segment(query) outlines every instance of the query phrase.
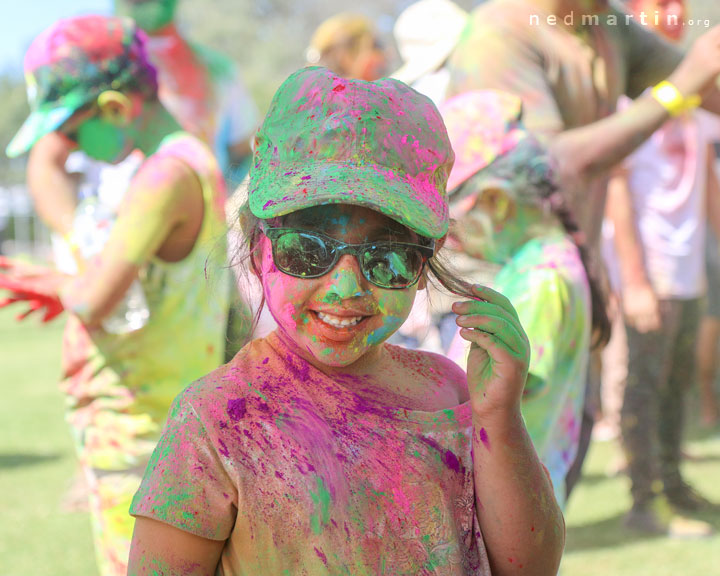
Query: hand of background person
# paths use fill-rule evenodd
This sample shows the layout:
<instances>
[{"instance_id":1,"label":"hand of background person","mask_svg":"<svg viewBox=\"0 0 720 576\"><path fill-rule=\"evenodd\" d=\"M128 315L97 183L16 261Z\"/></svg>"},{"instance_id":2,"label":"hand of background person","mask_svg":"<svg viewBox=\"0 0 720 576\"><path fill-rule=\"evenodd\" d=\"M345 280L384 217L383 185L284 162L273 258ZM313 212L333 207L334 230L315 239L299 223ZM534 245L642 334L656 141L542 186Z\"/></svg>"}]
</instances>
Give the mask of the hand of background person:
<instances>
[{"instance_id":1,"label":"hand of background person","mask_svg":"<svg viewBox=\"0 0 720 576\"><path fill-rule=\"evenodd\" d=\"M705 97L716 85L716 81L720 73L720 24L707 31L695 41L682 61L668 79L680 92L685 97L697 94Z\"/></svg>"},{"instance_id":2,"label":"hand of background person","mask_svg":"<svg viewBox=\"0 0 720 576\"><path fill-rule=\"evenodd\" d=\"M460 336L471 343L467 361L467 377L471 403L474 414L499 410L508 413L519 413L522 396L527 377L530 358L530 344L513 306L505 296L487 287L477 285L472 288L479 300L453 303L453 310L459 317L455 320L460 328Z\"/></svg>"},{"instance_id":3,"label":"hand of background person","mask_svg":"<svg viewBox=\"0 0 720 576\"><path fill-rule=\"evenodd\" d=\"M636 285L628 285L623 288L622 297L622 304L625 323L641 333L646 333L659 330L661 326L659 303L656 295L650 284L638 284Z\"/></svg>"},{"instance_id":4,"label":"hand of background person","mask_svg":"<svg viewBox=\"0 0 720 576\"><path fill-rule=\"evenodd\" d=\"M64 309L58 295L61 286L66 282L69 277L49 268L31 265L6 258L0 256L0 290L6 290L10 294L5 298L0 299L0 308L22 303L27 304L27 309L16 316L17 321L23 320L35 312L43 312L42 322L47 323L60 315Z\"/></svg>"}]
</instances>

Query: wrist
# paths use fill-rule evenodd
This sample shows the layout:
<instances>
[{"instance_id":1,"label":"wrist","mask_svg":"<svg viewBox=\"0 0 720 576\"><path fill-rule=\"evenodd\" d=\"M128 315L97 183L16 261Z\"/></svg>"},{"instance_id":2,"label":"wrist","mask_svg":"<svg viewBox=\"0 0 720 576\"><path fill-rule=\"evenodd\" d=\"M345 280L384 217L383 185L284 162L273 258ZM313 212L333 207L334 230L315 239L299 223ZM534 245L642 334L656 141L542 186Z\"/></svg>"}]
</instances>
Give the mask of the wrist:
<instances>
[{"instance_id":1,"label":"wrist","mask_svg":"<svg viewBox=\"0 0 720 576\"><path fill-rule=\"evenodd\" d=\"M491 428L499 430L505 428L515 428L519 426L525 427L521 412L520 405L501 407L484 404L479 407L472 406L472 416L474 424L485 428Z\"/></svg>"},{"instance_id":2,"label":"wrist","mask_svg":"<svg viewBox=\"0 0 720 576\"><path fill-rule=\"evenodd\" d=\"M652 286L650 282L646 279L639 279L637 280L628 280L623 283L623 289L626 291L652 290Z\"/></svg>"},{"instance_id":3,"label":"wrist","mask_svg":"<svg viewBox=\"0 0 720 576\"><path fill-rule=\"evenodd\" d=\"M651 93L653 99L657 102L673 117L679 116L698 107L702 102L701 97L697 94L690 94L685 96L683 92L675 83L668 80L664 80L653 87Z\"/></svg>"}]
</instances>

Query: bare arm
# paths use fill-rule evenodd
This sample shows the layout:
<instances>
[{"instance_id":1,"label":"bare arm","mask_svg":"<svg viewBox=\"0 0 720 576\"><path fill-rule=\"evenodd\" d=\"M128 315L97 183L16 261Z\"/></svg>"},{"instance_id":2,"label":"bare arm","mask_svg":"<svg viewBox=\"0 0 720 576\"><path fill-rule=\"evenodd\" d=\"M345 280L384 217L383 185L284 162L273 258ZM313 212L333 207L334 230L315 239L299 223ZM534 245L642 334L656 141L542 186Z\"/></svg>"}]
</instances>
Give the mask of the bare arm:
<instances>
[{"instance_id":1,"label":"bare arm","mask_svg":"<svg viewBox=\"0 0 720 576\"><path fill-rule=\"evenodd\" d=\"M557 135L551 145L559 164L559 174L561 181L571 185L588 180L605 172L631 153L670 117L668 113L650 94L645 93L635 100L631 106L602 120L577 129L568 130ZM720 94L715 83L720 71L720 25L707 32L695 42L686 56L668 79L685 96L700 94L703 98L703 106L711 112L720 113Z\"/></svg>"},{"instance_id":2,"label":"bare arm","mask_svg":"<svg viewBox=\"0 0 720 576\"><path fill-rule=\"evenodd\" d=\"M121 207L110 237L99 256L90 262L83 274L73 280L61 291L61 299L65 308L77 314L88 327L95 327L111 312L137 277L139 268L162 250L178 257L172 260L181 260L192 249L203 217L203 201L201 188L196 176L188 166L173 158L150 158L133 180Z\"/></svg>"},{"instance_id":3,"label":"bare arm","mask_svg":"<svg viewBox=\"0 0 720 576\"><path fill-rule=\"evenodd\" d=\"M646 272L643 247L637 230L636 217L626 171L619 168L611 179L608 188L608 200L606 204L606 217L613 223L615 252L619 264L622 285L621 294L621 301L626 323L643 333L660 328L660 321L658 301Z\"/></svg>"},{"instance_id":4,"label":"bare arm","mask_svg":"<svg viewBox=\"0 0 720 576\"><path fill-rule=\"evenodd\" d=\"M714 231L716 238L720 238L720 184L715 166L715 151L713 145L709 145L707 157L707 173L706 196L708 220Z\"/></svg>"},{"instance_id":5,"label":"bare arm","mask_svg":"<svg viewBox=\"0 0 720 576\"><path fill-rule=\"evenodd\" d=\"M214 576L216 571L225 542L207 539L192 534L158 521L143 517L136 518L129 560L128 576Z\"/></svg>"},{"instance_id":6,"label":"bare arm","mask_svg":"<svg viewBox=\"0 0 720 576\"><path fill-rule=\"evenodd\" d=\"M39 140L32 148L29 155L27 167L27 181L29 192L33 200L35 208L42 221L55 232L63 236L69 233L72 229L76 200L76 179L66 171L65 164L74 147L71 142L58 133L52 132Z\"/></svg>"},{"instance_id":7,"label":"bare arm","mask_svg":"<svg viewBox=\"0 0 720 576\"><path fill-rule=\"evenodd\" d=\"M519 574L543 576L557 573L565 538L564 519L555 498L550 480L538 458L524 425L520 411L522 392L528 370L530 345L512 306L504 296L486 287L476 287L476 294L480 300L454 304L453 309L457 314L462 337L471 342L467 373L474 423L473 452L475 484L476 511L494 575L503 576Z\"/></svg>"}]
</instances>

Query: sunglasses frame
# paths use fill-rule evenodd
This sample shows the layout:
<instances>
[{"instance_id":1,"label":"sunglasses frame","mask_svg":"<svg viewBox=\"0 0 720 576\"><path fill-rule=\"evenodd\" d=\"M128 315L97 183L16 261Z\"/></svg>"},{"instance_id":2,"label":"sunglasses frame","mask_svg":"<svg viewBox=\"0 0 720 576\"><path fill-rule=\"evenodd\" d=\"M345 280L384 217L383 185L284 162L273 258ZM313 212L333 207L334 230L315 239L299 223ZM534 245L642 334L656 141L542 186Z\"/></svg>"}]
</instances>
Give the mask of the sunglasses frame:
<instances>
[{"instance_id":1,"label":"sunglasses frame","mask_svg":"<svg viewBox=\"0 0 720 576\"><path fill-rule=\"evenodd\" d=\"M262 232L271 242L273 261L278 270L290 276L302 279L312 279L322 277L334 268L342 255L351 254L355 257L364 278L373 285L386 290L399 290L409 288L416 284L421 277L427 261L434 255L435 247L435 240L430 238L429 245L424 245L408 242L377 241L353 244L344 242L316 231L295 228L279 227L273 227L262 225ZM413 281L405 285L399 286L383 286L372 280L362 263L361 256L363 251L370 247L377 247L383 245L389 245L413 248L419 250L422 261L419 271ZM291 232L300 233L319 238L329 247L334 257L332 262L323 273L301 275L288 272L278 264L275 253L275 242L282 234Z\"/></svg>"}]
</instances>

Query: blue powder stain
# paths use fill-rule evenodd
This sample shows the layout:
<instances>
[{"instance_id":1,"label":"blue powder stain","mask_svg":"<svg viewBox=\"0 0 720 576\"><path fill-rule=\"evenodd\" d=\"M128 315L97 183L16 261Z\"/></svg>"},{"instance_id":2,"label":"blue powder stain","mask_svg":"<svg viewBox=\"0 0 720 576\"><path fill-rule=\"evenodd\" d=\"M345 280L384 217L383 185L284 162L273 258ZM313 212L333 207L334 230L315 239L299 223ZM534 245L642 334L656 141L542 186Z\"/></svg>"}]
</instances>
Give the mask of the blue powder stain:
<instances>
[{"instance_id":1,"label":"blue powder stain","mask_svg":"<svg viewBox=\"0 0 720 576\"><path fill-rule=\"evenodd\" d=\"M246 415L247 409L246 405L247 403L245 398L239 398L235 399L229 399L227 403L227 413L233 421L237 421L241 419Z\"/></svg>"},{"instance_id":2,"label":"blue powder stain","mask_svg":"<svg viewBox=\"0 0 720 576\"><path fill-rule=\"evenodd\" d=\"M386 339L399 328L402 323L402 319L398 317L389 316L384 320L386 320L384 325L370 333L367 338L367 345L374 345L378 344Z\"/></svg>"}]
</instances>

